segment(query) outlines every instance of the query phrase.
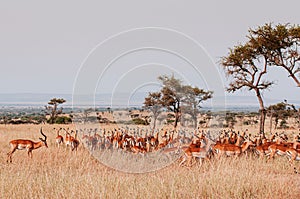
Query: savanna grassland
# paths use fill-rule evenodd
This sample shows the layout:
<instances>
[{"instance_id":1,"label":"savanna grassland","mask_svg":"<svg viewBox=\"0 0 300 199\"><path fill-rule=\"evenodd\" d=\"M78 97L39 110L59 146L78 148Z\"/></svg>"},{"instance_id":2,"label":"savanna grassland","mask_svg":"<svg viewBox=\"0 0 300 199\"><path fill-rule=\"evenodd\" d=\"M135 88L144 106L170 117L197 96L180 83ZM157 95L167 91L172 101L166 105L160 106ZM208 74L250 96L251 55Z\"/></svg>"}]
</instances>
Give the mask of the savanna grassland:
<instances>
[{"instance_id":1,"label":"savanna grassland","mask_svg":"<svg viewBox=\"0 0 300 199\"><path fill-rule=\"evenodd\" d=\"M166 168L153 172L141 174L133 174L123 173L106 167L93 158L87 150L81 145L76 153L66 150L65 146L58 148L55 144L56 133L52 130L56 125L0 125L0 151L1 155L0 168L0 198L300 198L300 175L294 173L285 157L277 157L272 161L261 160L253 156L233 158L212 159L212 166L205 161L201 167L197 163L190 167L179 167L177 162ZM13 156L13 164L6 163L6 154L9 150L8 142L12 139L23 138L38 141L40 126L48 137L49 148L43 147L33 151L33 159L28 158L25 151L16 151ZM296 165L299 170L300 165L298 161ZM74 128L74 125L64 126Z\"/></svg>"}]
</instances>

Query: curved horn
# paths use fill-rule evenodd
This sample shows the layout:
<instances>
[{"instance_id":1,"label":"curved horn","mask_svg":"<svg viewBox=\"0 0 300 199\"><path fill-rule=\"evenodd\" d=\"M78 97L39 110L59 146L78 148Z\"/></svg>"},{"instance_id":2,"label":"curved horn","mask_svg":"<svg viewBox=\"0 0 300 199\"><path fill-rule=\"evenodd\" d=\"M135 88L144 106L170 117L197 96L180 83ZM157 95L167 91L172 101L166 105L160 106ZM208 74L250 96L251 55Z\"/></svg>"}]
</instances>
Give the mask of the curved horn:
<instances>
[{"instance_id":1,"label":"curved horn","mask_svg":"<svg viewBox=\"0 0 300 199\"><path fill-rule=\"evenodd\" d=\"M43 140L47 140L47 136L42 132L42 128L41 127L40 133L43 135L45 139Z\"/></svg>"}]
</instances>

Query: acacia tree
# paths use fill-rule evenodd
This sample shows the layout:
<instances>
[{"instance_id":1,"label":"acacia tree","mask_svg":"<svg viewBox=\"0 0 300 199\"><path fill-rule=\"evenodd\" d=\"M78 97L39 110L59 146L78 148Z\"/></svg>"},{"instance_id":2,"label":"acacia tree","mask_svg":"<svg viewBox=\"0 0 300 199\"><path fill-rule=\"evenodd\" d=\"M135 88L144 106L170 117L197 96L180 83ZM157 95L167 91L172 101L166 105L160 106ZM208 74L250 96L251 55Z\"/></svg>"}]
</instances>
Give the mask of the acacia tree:
<instances>
[{"instance_id":1,"label":"acacia tree","mask_svg":"<svg viewBox=\"0 0 300 199\"><path fill-rule=\"evenodd\" d=\"M249 37L249 43L257 52L263 56L265 56L266 60L270 66L278 66L283 68L287 71L289 75L294 81L299 88L300 86L300 81L299 77L300 71L300 27L299 25L279 24L275 26L271 24L266 24L263 26L261 26L256 29L250 29L248 39Z\"/></svg>"},{"instance_id":2,"label":"acacia tree","mask_svg":"<svg viewBox=\"0 0 300 199\"><path fill-rule=\"evenodd\" d=\"M151 93L151 91L148 96L147 98L146 96L144 103L144 107L149 110L153 113L153 125L152 132L154 132L156 127L156 122L158 117L162 110L162 102L161 97L162 99L162 94L159 92L155 92Z\"/></svg>"},{"instance_id":3,"label":"acacia tree","mask_svg":"<svg viewBox=\"0 0 300 199\"><path fill-rule=\"evenodd\" d=\"M264 130L265 118L266 112L262 95L262 91L266 89L270 88L273 82L268 80L264 78L267 71L267 66L268 64L266 55L262 55L249 43L245 44L236 46L230 50L229 54L221 59L221 64L226 74L231 80L228 87L225 89L229 92L235 92L241 89L246 88L250 91L254 91L259 102L260 122L259 132L264 135Z\"/></svg>"},{"instance_id":4,"label":"acacia tree","mask_svg":"<svg viewBox=\"0 0 300 199\"><path fill-rule=\"evenodd\" d=\"M192 116L195 126L197 126L197 116L199 112L200 104L204 101L212 97L212 91L206 91L197 87L193 87L189 85L184 85L180 79L176 79L173 75L170 77L164 75L157 78L162 82L163 86L161 90L162 96L161 101L163 106L167 108L175 114L174 128L176 128L180 119L182 111Z\"/></svg>"},{"instance_id":5,"label":"acacia tree","mask_svg":"<svg viewBox=\"0 0 300 199\"><path fill-rule=\"evenodd\" d=\"M163 86L161 90L162 96L162 104L163 106L168 108L168 110L173 111L175 115L174 128L176 128L180 119L181 109L181 104L183 100L184 95L183 93L183 89L182 82L178 79L176 79L173 75L169 77L165 75L163 76L159 76L158 79L162 82Z\"/></svg>"},{"instance_id":6,"label":"acacia tree","mask_svg":"<svg viewBox=\"0 0 300 199\"><path fill-rule=\"evenodd\" d=\"M62 106L59 110L58 107L59 105L64 103L65 102L67 101L61 98L54 98L52 99L48 102L48 106L45 106L47 112L50 114L49 123L52 124L54 123L56 118L57 118L58 114L61 114L63 109Z\"/></svg>"},{"instance_id":7,"label":"acacia tree","mask_svg":"<svg viewBox=\"0 0 300 199\"><path fill-rule=\"evenodd\" d=\"M195 130L197 127L197 117L200 111L199 109L201 108L200 104L204 101L205 101L211 98L212 98L213 91L206 91L197 87L193 87L189 85L183 87L183 92L184 90L185 96L183 101L184 103L182 108L183 110L183 112L188 114L192 117Z\"/></svg>"},{"instance_id":8,"label":"acacia tree","mask_svg":"<svg viewBox=\"0 0 300 199\"><path fill-rule=\"evenodd\" d=\"M270 118L270 133L272 132L273 118L275 118L275 129L277 129L278 122L281 117L282 113L286 108L286 105L282 102L272 105L270 105L267 109L267 114Z\"/></svg>"}]
</instances>

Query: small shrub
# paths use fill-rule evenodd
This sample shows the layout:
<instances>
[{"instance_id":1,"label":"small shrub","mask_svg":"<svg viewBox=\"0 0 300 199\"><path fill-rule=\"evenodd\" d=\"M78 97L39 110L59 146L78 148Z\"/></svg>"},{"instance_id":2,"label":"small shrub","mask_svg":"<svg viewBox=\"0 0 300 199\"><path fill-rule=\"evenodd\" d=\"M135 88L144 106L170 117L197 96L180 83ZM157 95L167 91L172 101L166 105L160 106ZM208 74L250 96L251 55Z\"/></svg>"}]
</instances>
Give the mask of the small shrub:
<instances>
[{"instance_id":1,"label":"small shrub","mask_svg":"<svg viewBox=\"0 0 300 199\"><path fill-rule=\"evenodd\" d=\"M148 123L144 120L140 118L136 118L132 119L132 120L135 125L148 125Z\"/></svg>"},{"instance_id":2,"label":"small shrub","mask_svg":"<svg viewBox=\"0 0 300 199\"><path fill-rule=\"evenodd\" d=\"M72 119L70 117L64 116L57 116L59 117L55 118L54 123L59 124L68 124L72 122ZM49 123L51 121L48 120L47 122Z\"/></svg>"}]
</instances>

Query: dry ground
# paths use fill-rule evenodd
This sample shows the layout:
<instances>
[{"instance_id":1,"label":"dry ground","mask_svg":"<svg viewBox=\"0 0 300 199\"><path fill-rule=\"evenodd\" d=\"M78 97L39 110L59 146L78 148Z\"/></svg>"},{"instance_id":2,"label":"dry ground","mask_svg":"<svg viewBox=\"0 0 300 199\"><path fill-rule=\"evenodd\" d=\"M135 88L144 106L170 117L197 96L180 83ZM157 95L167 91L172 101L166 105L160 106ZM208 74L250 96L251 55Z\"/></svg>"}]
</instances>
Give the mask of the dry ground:
<instances>
[{"instance_id":1,"label":"dry ground","mask_svg":"<svg viewBox=\"0 0 300 199\"><path fill-rule=\"evenodd\" d=\"M12 164L6 163L6 154L9 150L8 142L12 139L21 138L26 138L38 141L40 125L28 125L8 126L0 125L0 198L300 198L300 175L294 174L285 158L277 158L273 161L267 162L253 157L227 158L212 161L213 167L204 162L201 168L197 163L192 168L179 167L177 163L158 171L142 174L127 174L113 170L102 165L97 161L81 146L76 154L62 148L58 149L54 143L55 134L52 130L54 125L43 125L44 132L48 135L48 150L44 147L33 151L33 159L29 159L25 151L17 151L14 155ZM298 161L297 168L300 165Z\"/></svg>"}]
</instances>

